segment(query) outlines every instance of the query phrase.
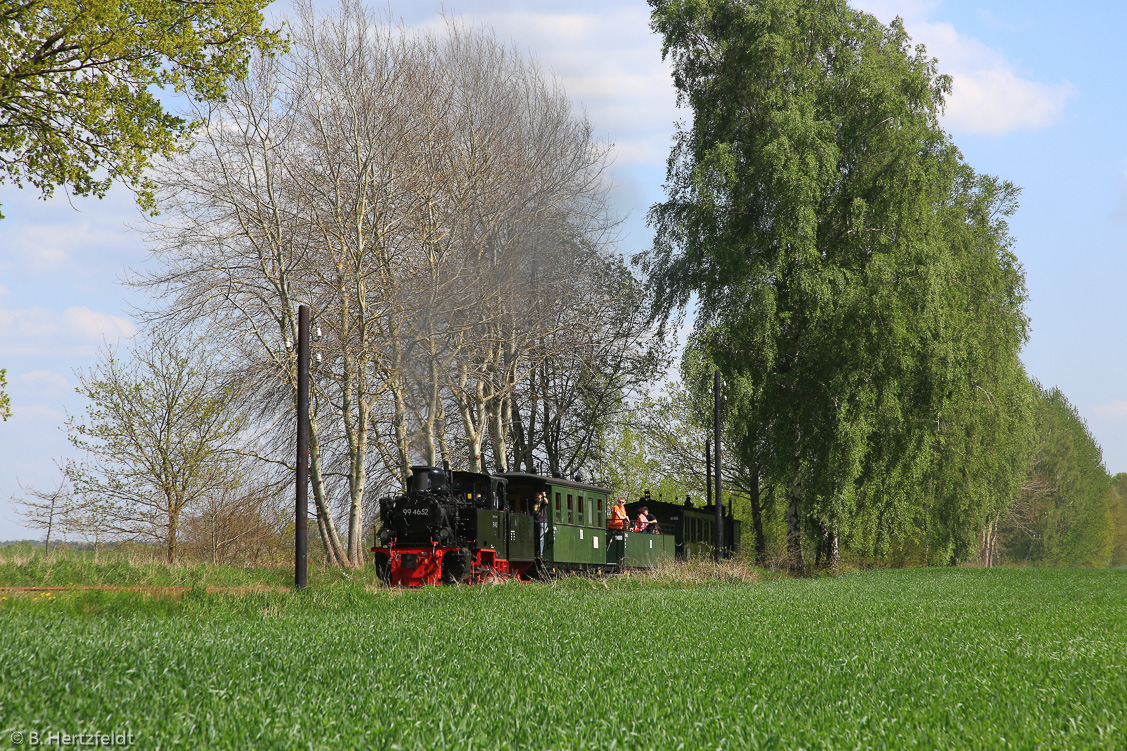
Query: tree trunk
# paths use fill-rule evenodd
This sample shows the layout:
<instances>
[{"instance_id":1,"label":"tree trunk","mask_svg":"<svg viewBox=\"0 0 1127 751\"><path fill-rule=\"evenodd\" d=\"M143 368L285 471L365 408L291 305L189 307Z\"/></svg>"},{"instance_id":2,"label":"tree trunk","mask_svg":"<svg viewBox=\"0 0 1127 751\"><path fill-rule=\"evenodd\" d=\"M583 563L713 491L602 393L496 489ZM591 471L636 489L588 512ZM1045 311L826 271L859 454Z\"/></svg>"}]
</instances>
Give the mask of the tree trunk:
<instances>
[{"instance_id":1,"label":"tree trunk","mask_svg":"<svg viewBox=\"0 0 1127 751\"><path fill-rule=\"evenodd\" d=\"M755 538L755 559L758 566L766 563L766 541L763 523L763 517L760 493L760 479L758 465L752 472L749 485L749 494L752 518L753 531Z\"/></svg>"},{"instance_id":2,"label":"tree trunk","mask_svg":"<svg viewBox=\"0 0 1127 751\"><path fill-rule=\"evenodd\" d=\"M407 488L410 475L410 453L406 422L406 397L403 384L398 380L394 380L390 386L393 396L394 407L393 412L393 430L395 438L401 487Z\"/></svg>"},{"instance_id":3,"label":"tree trunk","mask_svg":"<svg viewBox=\"0 0 1127 751\"><path fill-rule=\"evenodd\" d=\"M179 509L170 503L168 532L166 542L167 549L166 550L167 563L174 566L176 562L179 513Z\"/></svg>"},{"instance_id":4,"label":"tree trunk","mask_svg":"<svg viewBox=\"0 0 1127 751\"><path fill-rule=\"evenodd\" d=\"M468 383L468 376L464 373L460 378L461 383L457 400L461 415L467 443L469 470L473 472L481 472L483 468L482 463L482 442L481 429L475 417L483 417L485 410L484 386L480 376L475 379L475 384L471 395L466 387Z\"/></svg>"},{"instance_id":5,"label":"tree trunk","mask_svg":"<svg viewBox=\"0 0 1127 751\"><path fill-rule=\"evenodd\" d=\"M56 502L57 502L57 493L51 497L45 539L45 557L49 558L50 554L50 539L54 522Z\"/></svg>"},{"instance_id":6,"label":"tree trunk","mask_svg":"<svg viewBox=\"0 0 1127 751\"><path fill-rule=\"evenodd\" d=\"M507 411L506 407L507 399L504 395L494 395L492 400L489 419L491 444L496 472L504 473L508 471L508 446L506 438L507 429L506 417Z\"/></svg>"},{"instance_id":7,"label":"tree trunk","mask_svg":"<svg viewBox=\"0 0 1127 751\"><path fill-rule=\"evenodd\" d=\"M993 519L988 519L980 534L980 547L979 554L980 564L984 567L992 567L996 564L997 546L997 531L1000 514L996 514Z\"/></svg>"},{"instance_id":8,"label":"tree trunk","mask_svg":"<svg viewBox=\"0 0 1127 751\"><path fill-rule=\"evenodd\" d=\"M319 448L319 435L315 419L311 415L309 430L309 475L318 516L323 519L326 526L327 538L326 553L331 563L341 567L349 567L349 562L328 508L325 493L324 480L321 469L321 456Z\"/></svg>"},{"instance_id":9,"label":"tree trunk","mask_svg":"<svg viewBox=\"0 0 1127 751\"><path fill-rule=\"evenodd\" d=\"M513 459L512 464L514 471L520 471L526 467L528 450L524 428L521 419L520 410L514 395L514 399L511 414L511 427Z\"/></svg>"},{"instance_id":10,"label":"tree trunk","mask_svg":"<svg viewBox=\"0 0 1127 751\"><path fill-rule=\"evenodd\" d=\"M359 362L356 401L356 421L353 427L350 419L345 423L348 436L350 460L349 477L350 510L348 536L348 558L353 567L363 566L364 556L362 535L363 509L363 500L367 477L366 466L370 425L370 410L369 403L364 397L362 378L368 363L362 357ZM345 414L350 416L350 411L346 407Z\"/></svg>"},{"instance_id":11,"label":"tree trunk","mask_svg":"<svg viewBox=\"0 0 1127 751\"><path fill-rule=\"evenodd\" d=\"M321 514L317 512L316 519L316 525L322 544L327 556L330 561L336 563L336 558L333 552L333 547L330 540L329 531L325 522L325 517Z\"/></svg>"},{"instance_id":12,"label":"tree trunk","mask_svg":"<svg viewBox=\"0 0 1127 751\"><path fill-rule=\"evenodd\" d=\"M795 479L791 485L786 512L788 567L790 572L804 576L805 572L802 547L801 510L803 493L801 479Z\"/></svg>"},{"instance_id":13,"label":"tree trunk","mask_svg":"<svg viewBox=\"0 0 1127 751\"><path fill-rule=\"evenodd\" d=\"M438 411L436 417L436 428L438 437L439 457L442 461L448 462L451 458L451 453L449 448L446 430L445 411L441 397L438 401Z\"/></svg>"},{"instance_id":14,"label":"tree trunk","mask_svg":"<svg viewBox=\"0 0 1127 751\"><path fill-rule=\"evenodd\" d=\"M840 560L839 537L836 525L833 525L826 530L826 535L824 544L827 564L831 569L835 577L840 576Z\"/></svg>"},{"instance_id":15,"label":"tree trunk","mask_svg":"<svg viewBox=\"0 0 1127 751\"><path fill-rule=\"evenodd\" d=\"M423 417L422 422L424 461L428 466L438 466L438 440L436 434L436 424L439 420L439 414L441 407L438 365L436 360L437 356L434 350L432 333L429 372L429 382L425 385L426 393L426 413Z\"/></svg>"}]
</instances>

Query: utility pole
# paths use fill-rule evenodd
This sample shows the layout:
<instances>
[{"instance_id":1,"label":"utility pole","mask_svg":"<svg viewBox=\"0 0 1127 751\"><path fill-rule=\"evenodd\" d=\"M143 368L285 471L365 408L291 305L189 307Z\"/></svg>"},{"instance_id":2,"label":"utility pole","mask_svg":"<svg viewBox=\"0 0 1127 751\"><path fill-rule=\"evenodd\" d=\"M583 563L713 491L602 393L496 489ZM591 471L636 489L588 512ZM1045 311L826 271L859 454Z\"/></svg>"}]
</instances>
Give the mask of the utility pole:
<instances>
[{"instance_id":1,"label":"utility pole","mask_svg":"<svg viewBox=\"0 0 1127 751\"><path fill-rule=\"evenodd\" d=\"M718 564L722 560L723 537L723 516L721 482L721 426L720 419L721 397L721 378L718 369L714 374L714 435L713 442L715 453L714 467L715 471L715 531L714 536L715 560Z\"/></svg>"},{"instance_id":2,"label":"utility pole","mask_svg":"<svg viewBox=\"0 0 1127 751\"><path fill-rule=\"evenodd\" d=\"M713 500L712 491L712 464L711 443L707 438L705 442L706 466L706 506L711 505Z\"/></svg>"},{"instance_id":3,"label":"utility pole","mask_svg":"<svg viewBox=\"0 0 1127 751\"><path fill-rule=\"evenodd\" d=\"M302 591L307 584L308 542L307 532L308 516L309 419L310 407L310 311L307 305L301 304L298 311L297 367L298 371L297 406L297 442L295 523L295 588Z\"/></svg>"}]
</instances>

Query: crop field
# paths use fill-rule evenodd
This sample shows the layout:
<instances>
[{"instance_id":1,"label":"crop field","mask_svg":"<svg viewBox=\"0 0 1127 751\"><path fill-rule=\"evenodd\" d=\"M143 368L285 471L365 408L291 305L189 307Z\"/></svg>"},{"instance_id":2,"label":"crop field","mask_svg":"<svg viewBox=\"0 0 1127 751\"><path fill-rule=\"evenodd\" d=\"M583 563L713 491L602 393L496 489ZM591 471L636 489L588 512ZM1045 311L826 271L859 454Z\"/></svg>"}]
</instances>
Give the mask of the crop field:
<instances>
[{"instance_id":1,"label":"crop field","mask_svg":"<svg viewBox=\"0 0 1127 751\"><path fill-rule=\"evenodd\" d=\"M351 584L324 585L299 593L209 594L199 587L175 603L116 592L19 595L0 602L0 746L48 733L131 733L135 748L582 749L1127 748L1127 571L931 569L870 572L832 578L693 586L632 580L392 591Z\"/></svg>"}]
</instances>

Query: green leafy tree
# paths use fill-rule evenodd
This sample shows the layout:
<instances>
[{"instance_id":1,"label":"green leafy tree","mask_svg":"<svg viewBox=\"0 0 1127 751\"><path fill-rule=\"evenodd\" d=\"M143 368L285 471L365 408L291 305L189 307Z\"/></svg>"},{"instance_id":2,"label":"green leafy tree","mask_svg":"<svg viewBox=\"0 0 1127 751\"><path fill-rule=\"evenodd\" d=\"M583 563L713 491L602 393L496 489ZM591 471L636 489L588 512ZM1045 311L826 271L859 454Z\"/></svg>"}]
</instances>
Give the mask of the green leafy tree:
<instances>
[{"instance_id":1,"label":"green leafy tree","mask_svg":"<svg viewBox=\"0 0 1127 751\"><path fill-rule=\"evenodd\" d=\"M161 88L208 100L222 99L230 78L243 75L252 49L269 50L280 45L278 32L264 29L260 11L267 3L263 0L191 0L172 2L157 0L0 0L0 169L0 181L28 182L48 196L61 184L80 195L104 196L113 180L121 180L137 191L142 207L152 208L151 186L142 173L153 155L167 156L176 149L177 139L195 124L165 111L156 95Z\"/></svg>"},{"instance_id":2,"label":"green leafy tree","mask_svg":"<svg viewBox=\"0 0 1127 751\"><path fill-rule=\"evenodd\" d=\"M991 566L997 551L994 542L999 519L1006 514L1027 475L1033 443L1032 428L1034 390L1017 355L1027 336L1023 272L1014 255L1006 219L1016 210L1017 189L1011 184L976 174L962 164L956 172L949 199L937 211L946 257L942 259L936 291L943 295L939 303L922 309L929 318L910 379L905 380L911 397L902 412L907 430L885 433L906 441L898 455L910 459L896 467L915 471L900 472L894 496L920 502L900 504L901 512L881 499L892 486L873 485L869 508L896 523L874 527L879 553L894 538L923 540L928 563L945 563L972 558L978 552L982 563Z\"/></svg>"},{"instance_id":3,"label":"green leafy tree","mask_svg":"<svg viewBox=\"0 0 1127 751\"><path fill-rule=\"evenodd\" d=\"M1034 423L1037 444L1034 450L1031 475L1021 498L1003 524L1004 542L1012 557L1019 561L1054 565L1105 566L1112 561L1116 513L1113 482L1104 468L1101 449L1075 408L1058 388L1047 389L1037 386Z\"/></svg>"},{"instance_id":4,"label":"green leafy tree","mask_svg":"<svg viewBox=\"0 0 1127 751\"><path fill-rule=\"evenodd\" d=\"M89 400L84 417L68 419L69 438L74 447L87 453L89 460L67 464L67 474L77 496L98 504L98 532L122 537L149 539L163 543L168 563L176 563L182 516L215 495L226 492L237 469L235 440L246 422L235 408L235 394L205 358L201 342L182 342L158 332L140 342L124 360L112 350L102 352L100 362L86 373L80 373L78 392Z\"/></svg>"},{"instance_id":5,"label":"green leafy tree","mask_svg":"<svg viewBox=\"0 0 1127 751\"><path fill-rule=\"evenodd\" d=\"M722 439L723 497L729 501L735 496L734 511L750 525L744 528L743 539L751 542L757 562L763 564L767 562L769 546L774 547L772 518L776 516L774 488L764 484L760 463L764 448L761 444L761 433L754 414L756 381L744 372L730 372L723 386L721 423ZM695 442L699 444L712 439L715 402L713 376L717 366L710 358L708 351L708 331L690 337L681 364L682 377L688 387L679 394L689 406L697 432Z\"/></svg>"},{"instance_id":6,"label":"green leafy tree","mask_svg":"<svg viewBox=\"0 0 1127 751\"><path fill-rule=\"evenodd\" d=\"M659 394L651 394L630 405L621 418L618 427L607 439L607 455L601 472L620 495L636 498L648 490L653 497L669 502L681 502L687 495L698 506L705 502L705 442L708 432L693 412L693 405L684 385L672 382Z\"/></svg>"},{"instance_id":7,"label":"green leafy tree","mask_svg":"<svg viewBox=\"0 0 1127 751\"><path fill-rule=\"evenodd\" d=\"M5 389L7 385L5 369L0 369L0 419L6 422L11 416L11 409L10 398Z\"/></svg>"},{"instance_id":8,"label":"green leafy tree","mask_svg":"<svg viewBox=\"0 0 1127 751\"><path fill-rule=\"evenodd\" d=\"M1112 480L1112 492L1109 498L1109 510L1112 528L1111 553L1110 566L1127 566L1127 473L1117 473Z\"/></svg>"},{"instance_id":9,"label":"green leafy tree","mask_svg":"<svg viewBox=\"0 0 1127 751\"><path fill-rule=\"evenodd\" d=\"M1016 188L973 173L937 122L950 83L921 48L912 49L900 21L886 27L840 0L768 0L751 4L734 0L651 0L653 28L662 35L680 99L693 110L693 125L679 133L667 166L668 199L651 210L655 247L639 259L655 287L657 316L665 319L697 297L697 328L704 349L729 382L745 381L739 419L748 422L755 462L771 485L785 488L790 555L795 568L803 568L803 538L819 541L835 565L839 541L880 552L895 535L924 534L932 513L924 511L920 488L930 479L942 505L953 497L941 480L956 473L955 427L944 422L944 414L966 414L983 399L999 403L988 358L1003 361L1001 379L1010 385L1025 332L1024 284L1000 216L1013 209ZM995 288L974 290L976 308L969 313L959 285L974 285L972 253L998 269ZM985 522L984 508L976 508L960 523L976 532ZM987 455L999 433L983 428ZM990 315L998 322L989 332L974 323ZM996 504L1009 497L995 487L985 492Z\"/></svg>"},{"instance_id":10,"label":"green leafy tree","mask_svg":"<svg viewBox=\"0 0 1127 751\"><path fill-rule=\"evenodd\" d=\"M627 425L620 425L607 438L603 456L603 466L599 468L601 475L599 479L615 496L636 499L648 488L651 481L650 469L644 437L635 429Z\"/></svg>"}]
</instances>

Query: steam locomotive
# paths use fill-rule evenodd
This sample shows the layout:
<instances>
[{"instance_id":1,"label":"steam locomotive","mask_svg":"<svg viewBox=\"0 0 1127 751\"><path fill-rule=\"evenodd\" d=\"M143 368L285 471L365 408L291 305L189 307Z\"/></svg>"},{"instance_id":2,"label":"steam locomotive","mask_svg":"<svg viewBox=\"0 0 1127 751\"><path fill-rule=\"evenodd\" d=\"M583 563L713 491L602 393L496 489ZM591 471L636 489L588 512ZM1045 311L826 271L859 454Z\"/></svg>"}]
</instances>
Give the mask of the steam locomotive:
<instances>
[{"instance_id":1,"label":"steam locomotive","mask_svg":"<svg viewBox=\"0 0 1127 751\"><path fill-rule=\"evenodd\" d=\"M377 544L371 549L381 578L392 586L416 586L481 582L494 578L542 579L561 572L610 573L655 567L675 559L711 555L715 508L659 502L647 496L626 506L632 520L643 504L660 519L656 529L638 530L627 524L618 529L607 523L612 504L609 490L582 481L520 472L497 475L426 466L413 467L406 492L379 500L380 522L375 534ZM542 551L532 504L541 491L549 501ZM725 556L739 548L740 523L728 515L724 519Z\"/></svg>"}]
</instances>

